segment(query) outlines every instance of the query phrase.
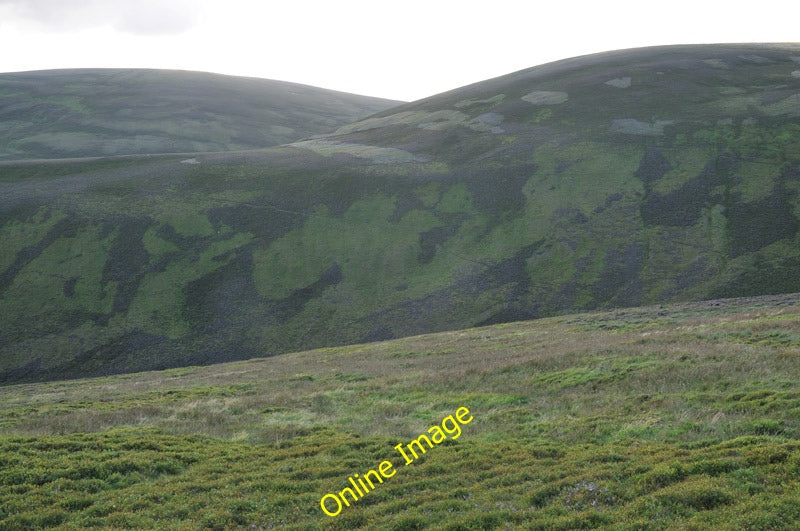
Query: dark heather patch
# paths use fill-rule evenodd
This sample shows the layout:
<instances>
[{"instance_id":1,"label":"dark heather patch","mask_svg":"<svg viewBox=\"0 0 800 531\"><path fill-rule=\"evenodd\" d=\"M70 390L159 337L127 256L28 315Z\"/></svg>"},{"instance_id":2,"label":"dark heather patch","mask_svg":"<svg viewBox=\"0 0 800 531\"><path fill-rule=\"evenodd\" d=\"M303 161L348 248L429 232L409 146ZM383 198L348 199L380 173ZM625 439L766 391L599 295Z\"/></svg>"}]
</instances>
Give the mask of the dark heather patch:
<instances>
[{"instance_id":1,"label":"dark heather patch","mask_svg":"<svg viewBox=\"0 0 800 531\"><path fill-rule=\"evenodd\" d=\"M562 311L566 309L574 307L580 288L577 280L571 280L561 284L558 288L547 301L547 307L555 311ZM592 305L586 305L587 308Z\"/></svg>"},{"instance_id":2,"label":"dark heather patch","mask_svg":"<svg viewBox=\"0 0 800 531\"><path fill-rule=\"evenodd\" d=\"M526 198L522 191L524 186L536 170L537 166L533 164L527 164L502 168L483 169L472 172L466 177L465 181L472 195L472 203L476 209L493 216L505 216L518 211L524 207Z\"/></svg>"},{"instance_id":3,"label":"dark heather patch","mask_svg":"<svg viewBox=\"0 0 800 531\"><path fill-rule=\"evenodd\" d=\"M435 227L427 231L419 233L419 240L420 250L418 254L418 260L420 264L427 264L431 262L435 256L437 251L437 246L442 245L455 235L464 220L466 216L462 215L455 215L447 216L440 214L440 217L448 217L445 225L439 227Z\"/></svg>"},{"instance_id":4,"label":"dark heather patch","mask_svg":"<svg viewBox=\"0 0 800 531\"><path fill-rule=\"evenodd\" d=\"M166 341L163 336L149 333L136 329L122 335L104 344L78 354L73 359L56 369L48 372L56 372L63 377L72 378L85 376L86 374L97 375L108 375L121 373L142 368L137 363L137 354L157 346Z\"/></svg>"},{"instance_id":5,"label":"dark heather patch","mask_svg":"<svg viewBox=\"0 0 800 531\"><path fill-rule=\"evenodd\" d=\"M294 229L301 227L306 218L306 214L289 206L277 206L261 200L254 200L254 202L212 208L207 211L208 218L215 230L220 231L223 225L231 228L237 232L250 232L265 243L278 239Z\"/></svg>"},{"instance_id":6,"label":"dark heather patch","mask_svg":"<svg viewBox=\"0 0 800 531\"><path fill-rule=\"evenodd\" d=\"M531 281L526 268L527 260L537 248L543 244L544 239L521 249L513 256L485 269L465 274L451 285L421 297L407 300L357 319L353 324L359 329L391 329L396 337L460 328L479 326L475 321L475 297L488 288L495 289L504 294L503 307L495 310L493 314L486 318L484 322L503 322L539 318L538 306L529 302ZM348 337L341 340L347 343Z\"/></svg>"},{"instance_id":7,"label":"dark heather patch","mask_svg":"<svg viewBox=\"0 0 800 531\"><path fill-rule=\"evenodd\" d=\"M684 272L676 279L676 287L679 293L686 290L701 282L711 279L715 272L707 256L700 256L688 266Z\"/></svg>"},{"instance_id":8,"label":"dark heather patch","mask_svg":"<svg viewBox=\"0 0 800 531\"><path fill-rule=\"evenodd\" d=\"M18 252L15 261L4 271L0 275L0 293L9 287L18 273L26 266L35 259L40 256L42 252L59 238L74 238L79 230L87 225L87 221L71 216L56 223L40 241L33 245L24 248Z\"/></svg>"},{"instance_id":9,"label":"dark heather patch","mask_svg":"<svg viewBox=\"0 0 800 531\"><path fill-rule=\"evenodd\" d=\"M357 342L362 343L368 343L373 342L390 340L396 337L392 331L388 326L384 326L372 330L360 340Z\"/></svg>"},{"instance_id":10,"label":"dark heather patch","mask_svg":"<svg viewBox=\"0 0 800 531\"><path fill-rule=\"evenodd\" d=\"M594 213L599 214L603 212L607 209L611 207L614 203L620 201L624 197L622 193L615 193L608 196L605 201L604 205L601 205L595 208Z\"/></svg>"},{"instance_id":11,"label":"dark heather patch","mask_svg":"<svg viewBox=\"0 0 800 531\"><path fill-rule=\"evenodd\" d=\"M308 205L325 205L332 216L340 217L356 202L378 193L392 194L391 183L385 180L368 178L363 175L342 172L323 176L315 182L312 188L303 193L308 197Z\"/></svg>"},{"instance_id":12,"label":"dark heather patch","mask_svg":"<svg viewBox=\"0 0 800 531\"><path fill-rule=\"evenodd\" d=\"M37 315L35 319L26 314L18 314L13 316L1 332L0 339L0 344L12 344L57 334L61 334L88 321L103 326L107 325L108 316L101 314L77 310L75 311L64 310L60 312L50 311Z\"/></svg>"},{"instance_id":13,"label":"dark heather patch","mask_svg":"<svg viewBox=\"0 0 800 531\"><path fill-rule=\"evenodd\" d=\"M65 281L63 288L63 292L66 297L71 298L75 297L75 287L79 277L73 277Z\"/></svg>"},{"instance_id":14,"label":"dark heather patch","mask_svg":"<svg viewBox=\"0 0 800 531\"><path fill-rule=\"evenodd\" d=\"M589 220L588 216L585 215L582 211L578 210L570 220L571 223L579 224L584 224L588 222Z\"/></svg>"},{"instance_id":15,"label":"dark heather patch","mask_svg":"<svg viewBox=\"0 0 800 531\"><path fill-rule=\"evenodd\" d=\"M643 221L648 225L687 226L693 225L699 220L703 208L715 202L722 202L723 198L710 197L713 188L725 182L734 162L731 157L720 157L719 160L708 162L700 174L686 182L683 186L666 194L661 194L653 192L648 193L643 202L640 210Z\"/></svg>"},{"instance_id":16,"label":"dark heather patch","mask_svg":"<svg viewBox=\"0 0 800 531\"><path fill-rule=\"evenodd\" d=\"M254 347L241 331L234 331L234 333L213 335L204 335L185 345L181 344L174 347L175 353L172 357L167 357L165 362L160 356L153 359L154 369L168 368L191 365L207 365L216 363L261 357L268 355L273 355L291 350L291 347L282 346L278 351L265 350L264 344L259 344Z\"/></svg>"},{"instance_id":17,"label":"dark heather patch","mask_svg":"<svg viewBox=\"0 0 800 531\"><path fill-rule=\"evenodd\" d=\"M617 305L632 306L640 303L642 296L642 287L640 276L644 263L646 248L642 243L633 243L623 248L610 249L604 258L604 267L592 289L592 294L598 305L606 305L610 303Z\"/></svg>"},{"instance_id":18,"label":"dark heather patch","mask_svg":"<svg viewBox=\"0 0 800 531\"><path fill-rule=\"evenodd\" d=\"M37 379L40 375L42 359L41 358L37 358L21 366L0 371L0 383L15 383Z\"/></svg>"},{"instance_id":19,"label":"dark heather patch","mask_svg":"<svg viewBox=\"0 0 800 531\"><path fill-rule=\"evenodd\" d=\"M768 105L780 102L787 98L786 90L768 90L763 92L760 97L762 105Z\"/></svg>"},{"instance_id":20,"label":"dark heather patch","mask_svg":"<svg viewBox=\"0 0 800 531\"><path fill-rule=\"evenodd\" d=\"M757 257L752 265L734 278L710 292L709 298L720 298L770 295L800 292L800 258L796 257L786 258L772 262L767 262Z\"/></svg>"},{"instance_id":21,"label":"dark heather patch","mask_svg":"<svg viewBox=\"0 0 800 531\"><path fill-rule=\"evenodd\" d=\"M63 329L71 329L76 328L89 321L90 321L99 326L107 326L111 315L100 313L77 310L74 311L65 312L62 319L57 322L63 323Z\"/></svg>"},{"instance_id":22,"label":"dark heather patch","mask_svg":"<svg viewBox=\"0 0 800 531\"><path fill-rule=\"evenodd\" d=\"M229 263L187 284L184 289L186 296L183 316L188 322L192 323L197 331L215 334L233 332L242 328L246 319L241 312L246 308L260 307L264 300L258 293L252 279L253 262L251 249L243 248L232 252L236 254Z\"/></svg>"},{"instance_id":23,"label":"dark heather patch","mask_svg":"<svg viewBox=\"0 0 800 531\"><path fill-rule=\"evenodd\" d=\"M425 208L422 202L413 190L403 190L397 197L394 214L387 220L392 223L397 223L403 218L405 214L413 210Z\"/></svg>"},{"instance_id":24,"label":"dark heather patch","mask_svg":"<svg viewBox=\"0 0 800 531\"><path fill-rule=\"evenodd\" d=\"M530 301L531 283L531 277L527 269L527 261L538 248L544 244L544 239L523 248L513 256L494 265L475 278L474 282L479 291L488 290L502 290L505 295L505 301L502 308L483 320L474 324L474 326L480 326L532 319L539 317L539 310L537 305L532 305Z\"/></svg>"},{"instance_id":25,"label":"dark heather patch","mask_svg":"<svg viewBox=\"0 0 800 531\"><path fill-rule=\"evenodd\" d=\"M26 222L30 222L37 213L41 207L41 204L30 201L22 201L14 205L6 204L8 197L0 197L0 227L12 221ZM52 210L48 208L44 213L42 222L48 222L53 214Z\"/></svg>"},{"instance_id":26,"label":"dark heather patch","mask_svg":"<svg viewBox=\"0 0 800 531\"><path fill-rule=\"evenodd\" d=\"M495 313L488 318L475 324L476 327L486 326L511 322L530 320L539 317L538 310L534 307L529 307L523 308L512 303Z\"/></svg>"},{"instance_id":27,"label":"dark heather patch","mask_svg":"<svg viewBox=\"0 0 800 531\"><path fill-rule=\"evenodd\" d=\"M800 226L792 205L788 199L789 195L780 184L775 186L770 195L757 201L748 203L734 203L727 208L727 237L729 244L731 257L736 257L747 253L756 251L779 240L794 237Z\"/></svg>"},{"instance_id":28,"label":"dark heather patch","mask_svg":"<svg viewBox=\"0 0 800 531\"><path fill-rule=\"evenodd\" d=\"M207 238L200 236L185 236L178 233L172 226L167 224L159 227L156 231L156 235L160 238L173 244L181 250L185 251L196 248Z\"/></svg>"},{"instance_id":29,"label":"dark heather patch","mask_svg":"<svg viewBox=\"0 0 800 531\"><path fill-rule=\"evenodd\" d=\"M103 284L112 281L118 282L112 309L112 313L126 312L136 295L139 285L145 274L149 259L149 255L145 249L142 240L143 235L152 223L150 218L117 217L106 221L106 226L113 226L117 228L117 234L113 241L106 260L102 274Z\"/></svg>"},{"instance_id":30,"label":"dark heather patch","mask_svg":"<svg viewBox=\"0 0 800 531\"><path fill-rule=\"evenodd\" d=\"M567 161L559 160L556 165L555 169L555 173L560 174L567 170L568 168L572 166L573 162Z\"/></svg>"},{"instance_id":31,"label":"dark heather patch","mask_svg":"<svg viewBox=\"0 0 800 531\"><path fill-rule=\"evenodd\" d=\"M162 273L165 271L171 260L170 254L167 255L152 263L150 265L147 269L147 272L154 273Z\"/></svg>"},{"instance_id":32,"label":"dark heather patch","mask_svg":"<svg viewBox=\"0 0 800 531\"><path fill-rule=\"evenodd\" d=\"M648 193L651 189L652 183L662 178L672 167L668 160L664 157L660 150L656 147L650 146L647 150L641 160L639 166L635 172L634 175L641 180L644 185L645 189Z\"/></svg>"},{"instance_id":33,"label":"dark heather patch","mask_svg":"<svg viewBox=\"0 0 800 531\"><path fill-rule=\"evenodd\" d=\"M306 304L315 298L319 297L326 288L340 283L343 279L342 271L339 263L333 263L320 277L317 281L303 288L298 289L294 291L287 297L273 302L273 313L281 324L287 321L302 311Z\"/></svg>"}]
</instances>

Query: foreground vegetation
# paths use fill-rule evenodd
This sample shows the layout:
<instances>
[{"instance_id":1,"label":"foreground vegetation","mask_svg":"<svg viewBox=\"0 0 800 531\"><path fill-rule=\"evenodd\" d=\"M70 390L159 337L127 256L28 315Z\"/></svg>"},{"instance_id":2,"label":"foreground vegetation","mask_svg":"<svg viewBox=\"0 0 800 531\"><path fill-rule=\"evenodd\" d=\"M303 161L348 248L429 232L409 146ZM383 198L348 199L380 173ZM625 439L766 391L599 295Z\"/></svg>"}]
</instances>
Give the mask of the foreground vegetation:
<instances>
[{"instance_id":1,"label":"foreground vegetation","mask_svg":"<svg viewBox=\"0 0 800 531\"><path fill-rule=\"evenodd\" d=\"M378 529L587 528L630 529L791 529L800 518L800 295L580 314L224 364L93 379L0 387L0 528L213 528ZM392 447L411 440L464 405L474 417L457 440L447 440L405 467ZM321 496L348 487L347 478L391 459L398 473L333 518L319 510Z\"/></svg>"}]
</instances>

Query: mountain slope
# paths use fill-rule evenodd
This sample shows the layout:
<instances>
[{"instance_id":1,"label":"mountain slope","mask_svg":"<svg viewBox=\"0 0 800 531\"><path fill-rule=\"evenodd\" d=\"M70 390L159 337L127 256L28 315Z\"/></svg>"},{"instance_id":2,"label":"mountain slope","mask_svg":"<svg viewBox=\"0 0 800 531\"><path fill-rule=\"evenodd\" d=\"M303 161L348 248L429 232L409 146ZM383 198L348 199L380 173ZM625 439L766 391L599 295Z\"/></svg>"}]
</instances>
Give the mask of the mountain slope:
<instances>
[{"instance_id":1,"label":"mountain slope","mask_svg":"<svg viewBox=\"0 0 800 531\"><path fill-rule=\"evenodd\" d=\"M260 151L180 157L169 156L0 166L0 229L5 249L0 266L0 369L4 380L101 374L248 358L314 347L366 341L552 315L573 310L800 291L799 199L800 179L800 45L702 45L643 49L599 54L541 66L398 107L341 128L329 136Z\"/></svg>"},{"instance_id":2,"label":"mountain slope","mask_svg":"<svg viewBox=\"0 0 800 531\"><path fill-rule=\"evenodd\" d=\"M120 69L77 69L0 74L0 160L98 156L151 153L221 151L250 149L278 145L324 132L395 105L399 102L337 92L293 83L183 71Z\"/></svg>"}]
</instances>

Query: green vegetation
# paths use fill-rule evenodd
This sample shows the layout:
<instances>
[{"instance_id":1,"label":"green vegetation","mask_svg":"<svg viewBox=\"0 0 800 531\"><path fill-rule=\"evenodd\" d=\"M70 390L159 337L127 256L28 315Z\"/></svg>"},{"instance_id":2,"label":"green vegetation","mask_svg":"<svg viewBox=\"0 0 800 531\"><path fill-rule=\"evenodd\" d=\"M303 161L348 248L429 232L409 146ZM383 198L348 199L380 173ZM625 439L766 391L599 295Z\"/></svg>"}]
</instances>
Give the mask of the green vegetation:
<instances>
[{"instance_id":1,"label":"green vegetation","mask_svg":"<svg viewBox=\"0 0 800 531\"><path fill-rule=\"evenodd\" d=\"M792 529L800 515L800 296L780 296L639 308L573 315L215 365L91 379L7 386L0 389L0 528L9 529L53 527L63 529L96 528L483 529L516 527L531 529ZM463 405L474 417L457 440L448 440L407 467L392 447L415 437ZM333 519L320 511L320 497L348 486L347 477L390 459L398 472Z\"/></svg>"},{"instance_id":2,"label":"green vegetation","mask_svg":"<svg viewBox=\"0 0 800 531\"><path fill-rule=\"evenodd\" d=\"M206 364L598 309L800 291L800 147L795 106L800 80L794 76L798 46L711 45L640 49L589 56L538 67L383 111L359 122L330 125L328 135L271 148L238 152L148 155L51 161L0 162L0 338L0 382L42 381ZM143 87L164 87L165 98L184 95L177 82L198 76L220 90L266 90L264 83L184 73L97 71L74 86L95 86L139 94ZM614 381L625 367L572 367L553 384ZM60 97L47 103L80 114L90 102L64 106L71 92L50 91ZM326 100L322 96L301 115L312 123ZM237 139L222 116L207 118ZM168 106L154 106L153 113L168 113ZM36 107L46 119L50 106Z\"/></svg>"}]
</instances>

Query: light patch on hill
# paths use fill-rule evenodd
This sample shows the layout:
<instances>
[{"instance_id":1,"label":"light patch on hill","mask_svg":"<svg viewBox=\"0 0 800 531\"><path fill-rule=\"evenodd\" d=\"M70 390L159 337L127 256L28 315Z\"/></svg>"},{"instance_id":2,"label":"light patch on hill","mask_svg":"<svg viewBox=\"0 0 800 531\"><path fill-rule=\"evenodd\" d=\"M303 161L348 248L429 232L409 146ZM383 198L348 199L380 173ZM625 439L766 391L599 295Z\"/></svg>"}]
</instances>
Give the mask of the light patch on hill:
<instances>
[{"instance_id":1,"label":"light patch on hill","mask_svg":"<svg viewBox=\"0 0 800 531\"><path fill-rule=\"evenodd\" d=\"M498 134L505 131L498 126L504 119L503 115L491 112L482 114L472 119L465 112L449 109L432 112L424 111L406 111L384 117L374 117L341 127L335 131L334 135L346 134L371 130L394 125L409 125L430 131L442 131L454 126L465 126L479 132L488 132Z\"/></svg>"},{"instance_id":2,"label":"light patch on hill","mask_svg":"<svg viewBox=\"0 0 800 531\"><path fill-rule=\"evenodd\" d=\"M561 104L568 101L568 93L561 91L533 91L520 98L534 105L554 105Z\"/></svg>"},{"instance_id":3,"label":"light patch on hill","mask_svg":"<svg viewBox=\"0 0 800 531\"><path fill-rule=\"evenodd\" d=\"M414 119L424 118L423 122L411 122L412 126L415 123L420 129L439 131L446 129L451 126L461 124L467 120L469 116L459 111L451 110L443 110L431 113L423 112L423 116L417 117Z\"/></svg>"},{"instance_id":4,"label":"light patch on hill","mask_svg":"<svg viewBox=\"0 0 800 531\"><path fill-rule=\"evenodd\" d=\"M493 112L490 112L479 115L468 123L468 126L475 131L484 132L489 132L493 134L500 134L506 131L503 128L498 126L504 121L504 115Z\"/></svg>"},{"instance_id":5,"label":"light patch on hill","mask_svg":"<svg viewBox=\"0 0 800 531\"><path fill-rule=\"evenodd\" d=\"M762 56L751 54L746 55L739 55L739 58L745 61L750 62L756 64L768 64L774 62L770 59Z\"/></svg>"},{"instance_id":6,"label":"light patch on hill","mask_svg":"<svg viewBox=\"0 0 800 531\"><path fill-rule=\"evenodd\" d=\"M468 99L457 102L454 106L459 109L476 105L496 105L500 103L505 99L506 95L504 94L499 94L490 98L482 99Z\"/></svg>"},{"instance_id":7,"label":"light patch on hill","mask_svg":"<svg viewBox=\"0 0 800 531\"><path fill-rule=\"evenodd\" d=\"M625 77L621 78L618 78L607 81L605 84L613 87L620 88L628 88L631 86L632 78L630 77Z\"/></svg>"},{"instance_id":8,"label":"light patch on hill","mask_svg":"<svg viewBox=\"0 0 800 531\"><path fill-rule=\"evenodd\" d=\"M407 151L395 148L389 148L351 143L339 142L321 139L314 139L290 144L288 145L303 149L308 149L318 154L325 156L331 156L335 154L346 154L361 158L369 159L373 162L383 164L418 162L423 161L411 153Z\"/></svg>"},{"instance_id":9,"label":"light patch on hill","mask_svg":"<svg viewBox=\"0 0 800 531\"><path fill-rule=\"evenodd\" d=\"M779 101L765 105L759 95L751 95L746 93L743 95L736 95L721 100L715 105L725 112L743 113L750 112L754 109L758 109L763 115L774 117L783 115L792 116L796 116L800 115L800 94L791 95ZM730 94L735 94L732 90Z\"/></svg>"},{"instance_id":10,"label":"light patch on hill","mask_svg":"<svg viewBox=\"0 0 800 531\"><path fill-rule=\"evenodd\" d=\"M730 69L729 65L722 60L717 58L703 60L704 63L714 68L723 69Z\"/></svg>"},{"instance_id":11,"label":"light patch on hill","mask_svg":"<svg viewBox=\"0 0 800 531\"><path fill-rule=\"evenodd\" d=\"M617 119L612 122L610 129L613 132L617 132L625 134L651 136L662 135L665 127L674 123L674 120L670 120L662 121L658 120L653 123L644 122L634 119Z\"/></svg>"},{"instance_id":12,"label":"light patch on hill","mask_svg":"<svg viewBox=\"0 0 800 531\"><path fill-rule=\"evenodd\" d=\"M419 111L406 111L388 116L370 118L340 127L335 131L334 135L339 135L366 131L386 127L392 125L415 125L423 129L440 130L449 125L464 123L470 117L460 111L450 110L442 110L437 112Z\"/></svg>"}]
</instances>

